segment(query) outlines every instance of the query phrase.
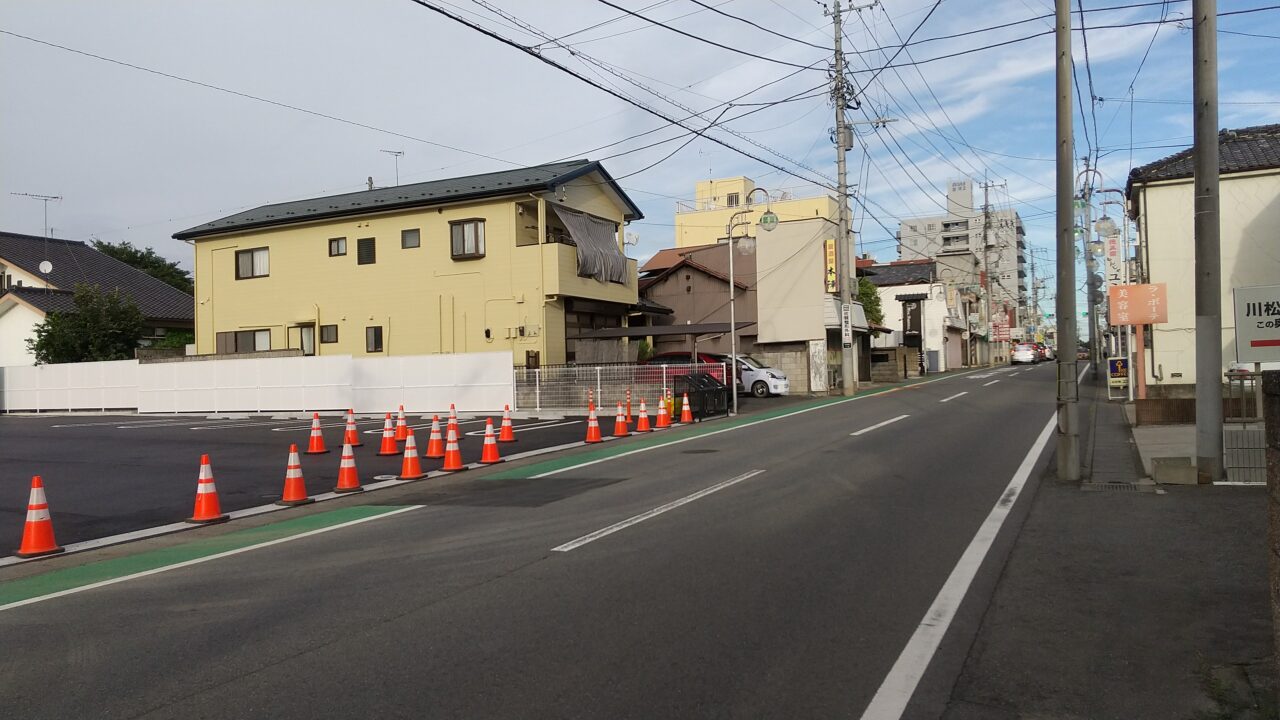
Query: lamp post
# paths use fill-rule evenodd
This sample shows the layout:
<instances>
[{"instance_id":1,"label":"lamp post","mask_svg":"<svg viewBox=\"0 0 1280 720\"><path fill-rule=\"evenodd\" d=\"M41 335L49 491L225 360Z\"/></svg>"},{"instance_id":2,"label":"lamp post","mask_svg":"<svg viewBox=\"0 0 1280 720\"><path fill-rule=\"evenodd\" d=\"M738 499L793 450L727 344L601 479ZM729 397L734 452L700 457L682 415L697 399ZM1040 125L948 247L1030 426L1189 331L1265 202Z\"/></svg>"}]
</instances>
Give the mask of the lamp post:
<instances>
[{"instance_id":1,"label":"lamp post","mask_svg":"<svg viewBox=\"0 0 1280 720\"><path fill-rule=\"evenodd\" d=\"M731 346L729 376L725 380L730 387L733 414L738 415L737 369L739 360L737 356L738 352L736 318L736 289L734 265L734 229L738 227L749 227L751 223L745 220L741 221L737 218L754 213L753 209L744 209L736 212L731 216L727 228L729 290L730 296L729 304L730 314L730 342ZM765 231L772 231L778 222L777 216L768 208L769 192L762 188L753 188L746 196L747 203L755 192L765 192L766 210L762 215L759 223Z\"/></svg>"}]
</instances>

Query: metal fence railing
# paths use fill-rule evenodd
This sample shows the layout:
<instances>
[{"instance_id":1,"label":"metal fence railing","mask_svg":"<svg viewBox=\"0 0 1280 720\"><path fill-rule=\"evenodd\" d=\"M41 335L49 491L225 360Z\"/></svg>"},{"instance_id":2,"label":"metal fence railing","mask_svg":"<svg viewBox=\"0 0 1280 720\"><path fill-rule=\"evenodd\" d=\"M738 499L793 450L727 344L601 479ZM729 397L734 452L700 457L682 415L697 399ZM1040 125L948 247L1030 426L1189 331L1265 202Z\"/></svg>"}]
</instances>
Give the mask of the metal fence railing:
<instances>
[{"instance_id":1,"label":"metal fence railing","mask_svg":"<svg viewBox=\"0 0 1280 720\"><path fill-rule=\"evenodd\" d=\"M1244 371L1235 371L1224 374L1226 382L1224 400L1224 423L1239 423L1260 422L1262 418L1262 397L1261 386L1262 374L1258 372Z\"/></svg>"},{"instance_id":2,"label":"metal fence railing","mask_svg":"<svg viewBox=\"0 0 1280 720\"><path fill-rule=\"evenodd\" d=\"M652 405L668 391L677 392L677 378L698 372L708 373L722 382L726 377L726 363L699 363L695 364L664 365L625 364L545 366L536 369L514 368L515 409L528 412L549 410L567 412L584 413L593 399L597 407L609 409L619 402L625 403L630 389L633 409L637 409L642 398Z\"/></svg>"}]
</instances>

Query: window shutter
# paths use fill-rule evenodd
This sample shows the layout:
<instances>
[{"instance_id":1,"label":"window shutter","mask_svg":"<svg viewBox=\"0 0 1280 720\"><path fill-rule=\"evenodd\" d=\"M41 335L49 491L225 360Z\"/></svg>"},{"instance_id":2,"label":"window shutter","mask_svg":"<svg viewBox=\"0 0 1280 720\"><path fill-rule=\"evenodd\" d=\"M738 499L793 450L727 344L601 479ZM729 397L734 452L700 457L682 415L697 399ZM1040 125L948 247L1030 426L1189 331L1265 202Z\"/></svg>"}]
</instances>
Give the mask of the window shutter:
<instances>
[{"instance_id":1,"label":"window shutter","mask_svg":"<svg viewBox=\"0 0 1280 720\"><path fill-rule=\"evenodd\" d=\"M357 260L358 264L374 264L376 261L376 253L375 238L362 238L357 241L358 245L357 250Z\"/></svg>"}]
</instances>

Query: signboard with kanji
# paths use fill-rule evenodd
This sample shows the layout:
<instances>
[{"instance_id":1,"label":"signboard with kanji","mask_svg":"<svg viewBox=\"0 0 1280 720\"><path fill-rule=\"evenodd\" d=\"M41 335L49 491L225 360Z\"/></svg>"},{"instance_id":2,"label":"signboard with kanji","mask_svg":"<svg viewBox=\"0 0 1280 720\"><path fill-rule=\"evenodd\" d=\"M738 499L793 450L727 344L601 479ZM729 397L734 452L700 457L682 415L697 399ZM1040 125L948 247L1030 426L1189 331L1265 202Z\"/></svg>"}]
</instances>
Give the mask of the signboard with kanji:
<instances>
[{"instance_id":1,"label":"signboard with kanji","mask_svg":"<svg viewBox=\"0 0 1280 720\"><path fill-rule=\"evenodd\" d=\"M992 326L993 337L991 338L996 342L1009 342L1011 337L1010 330L1010 326L1006 324L994 323Z\"/></svg>"},{"instance_id":2,"label":"signboard with kanji","mask_svg":"<svg viewBox=\"0 0 1280 720\"><path fill-rule=\"evenodd\" d=\"M1111 326L1136 325L1143 325L1168 322L1167 286L1163 283L1154 284L1114 285L1109 288L1109 317Z\"/></svg>"},{"instance_id":3,"label":"signboard with kanji","mask_svg":"<svg viewBox=\"0 0 1280 720\"><path fill-rule=\"evenodd\" d=\"M834 293L838 292L838 281L836 243L835 239L825 239L825 288L827 293Z\"/></svg>"},{"instance_id":4,"label":"signboard with kanji","mask_svg":"<svg viewBox=\"0 0 1280 720\"><path fill-rule=\"evenodd\" d=\"M1237 361L1242 362L1280 362L1280 285L1239 288L1233 289L1235 316Z\"/></svg>"}]
</instances>

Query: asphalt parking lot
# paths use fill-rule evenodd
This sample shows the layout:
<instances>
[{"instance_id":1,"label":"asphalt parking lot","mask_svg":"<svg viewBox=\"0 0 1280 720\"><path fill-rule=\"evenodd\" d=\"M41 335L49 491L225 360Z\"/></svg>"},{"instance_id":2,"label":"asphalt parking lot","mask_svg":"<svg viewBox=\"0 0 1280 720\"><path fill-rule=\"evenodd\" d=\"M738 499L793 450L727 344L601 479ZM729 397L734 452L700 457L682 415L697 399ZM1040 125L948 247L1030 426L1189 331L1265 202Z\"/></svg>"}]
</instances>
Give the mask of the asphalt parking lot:
<instances>
[{"instance_id":1,"label":"asphalt parking lot","mask_svg":"<svg viewBox=\"0 0 1280 720\"><path fill-rule=\"evenodd\" d=\"M0 415L0 558L17 549L22 533L31 476L42 475L59 544L68 545L180 522L192 514L201 455L208 453L223 512L233 512L272 504L281 497L289 444L296 443L300 452L307 448L311 419L293 415L236 415L215 417L199 415L151 415L44 414L38 415ZM549 417L512 420L518 442L499 445L503 457L582 441L586 431L586 417ZM328 455L299 455L307 490L312 496L332 490L337 479L344 422L339 415L321 416ZM402 456L377 456L384 417L357 416L357 425L364 443L353 452L363 485L399 475ZM472 464L480 459L486 417L459 415L463 461ZM742 397L740 412L776 408L806 399L798 397L758 399ZM407 418L415 433L420 455L425 452L432 416L414 413ZM610 436L614 419L611 410L599 417L603 435ZM439 471L442 461L422 458L423 472ZM501 415L492 417L497 427Z\"/></svg>"}]
</instances>

